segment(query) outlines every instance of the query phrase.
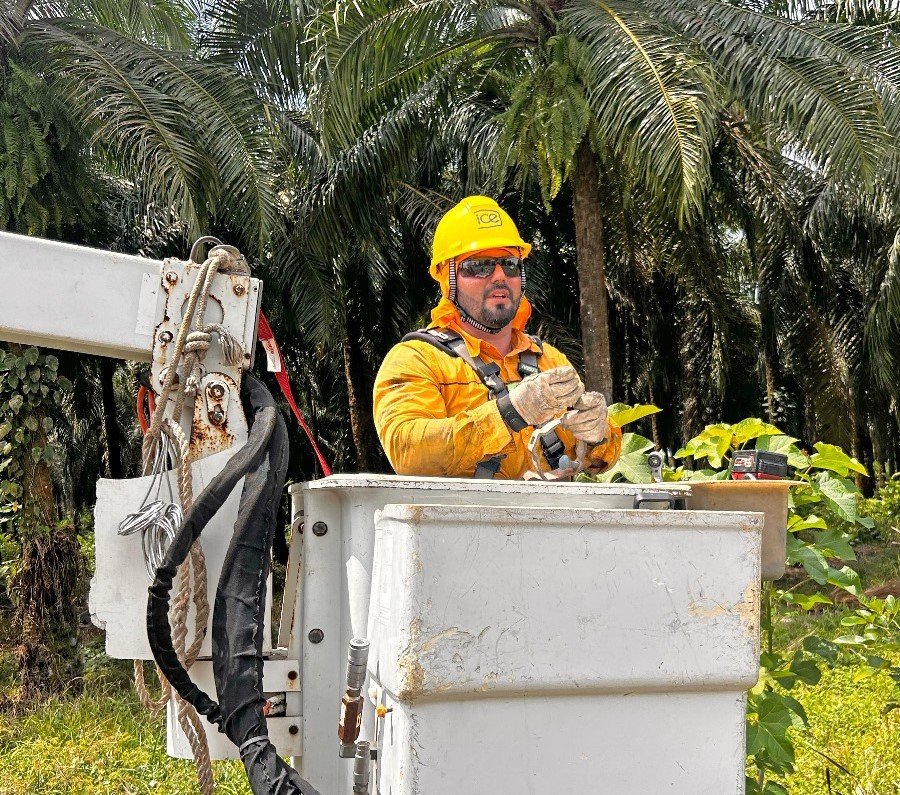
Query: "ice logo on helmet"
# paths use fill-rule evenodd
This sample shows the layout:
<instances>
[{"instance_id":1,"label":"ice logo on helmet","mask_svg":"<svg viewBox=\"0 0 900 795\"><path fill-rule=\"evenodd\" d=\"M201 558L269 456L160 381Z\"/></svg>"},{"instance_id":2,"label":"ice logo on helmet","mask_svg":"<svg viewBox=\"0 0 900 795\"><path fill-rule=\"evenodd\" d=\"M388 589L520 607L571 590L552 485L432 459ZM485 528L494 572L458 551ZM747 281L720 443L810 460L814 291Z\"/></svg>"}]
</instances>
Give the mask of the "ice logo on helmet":
<instances>
[{"instance_id":1,"label":"ice logo on helmet","mask_svg":"<svg viewBox=\"0 0 900 795\"><path fill-rule=\"evenodd\" d=\"M485 228L498 227L502 226L502 220L500 214L496 210L487 209L476 211L475 214L476 222L479 228Z\"/></svg>"}]
</instances>

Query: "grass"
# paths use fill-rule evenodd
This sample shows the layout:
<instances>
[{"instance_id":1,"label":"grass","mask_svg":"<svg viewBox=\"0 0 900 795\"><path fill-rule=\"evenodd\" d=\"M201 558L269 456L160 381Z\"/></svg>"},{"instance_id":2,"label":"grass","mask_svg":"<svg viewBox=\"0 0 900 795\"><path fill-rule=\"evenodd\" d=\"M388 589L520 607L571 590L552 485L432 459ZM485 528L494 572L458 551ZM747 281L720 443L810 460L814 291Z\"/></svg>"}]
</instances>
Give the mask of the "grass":
<instances>
[{"instance_id":1,"label":"grass","mask_svg":"<svg viewBox=\"0 0 900 795\"><path fill-rule=\"evenodd\" d=\"M786 610L780 615L780 619L775 627L774 640L778 648L796 649L807 635L816 634L826 639L842 633L839 627L840 620L851 612L859 604L839 603L833 607L816 611ZM900 580L900 547L896 544L860 544L855 549L857 560L849 563L859 573L864 588ZM792 577L801 576L795 571L789 570L785 578L776 583L777 587L785 588L790 587ZM806 592L820 590L814 582L809 582L797 589ZM831 596L840 598L841 594L835 589Z\"/></svg>"},{"instance_id":2,"label":"grass","mask_svg":"<svg viewBox=\"0 0 900 795\"><path fill-rule=\"evenodd\" d=\"M884 703L897 698L897 687L884 672L860 680L861 669L847 667L825 672L821 681L815 687L799 686L791 693L803 704L809 719L809 728L795 733L797 771L784 782L792 795L900 795L900 709L882 715Z\"/></svg>"},{"instance_id":3,"label":"grass","mask_svg":"<svg viewBox=\"0 0 900 795\"><path fill-rule=\"evenodd\" d=\"M37 706L25 716L0 715L0 794L5 795L93 795L179 795L198 792L192 762L166 757L164 716L152 716L142 709L126 678L127 666L112 662L87 674L84 694L78 697L55 698ZM250 791L240 762L216 762L215 769L218 791L224 795L249 795Z\"/></svg>"},{"instance_id":4,"label":"grass","mask_svg":"<svg viewBox=\"0 0 900 795\"><path fill-rule=\"evenodd\" d=\"M883 714L885 704L900 700L900 688L885 671L870 675L866 668L848 666L824 671L821 681L814 686L799 684L789 693L803 704L809 720L809 728L793 732L796 750L796 773L780 781L791 795L900 795L900 709ZM774 638L776 647L791 650L800 647L804 637L814 634L827 639L844 633L839 621L859 605L838 603L818 611L784 610L775 626ZM862 544L856 547L857 560L851 564L860 575L864 588L897 581L900 576L900 555L896 544Z\"/></svg>"}]
</instances>

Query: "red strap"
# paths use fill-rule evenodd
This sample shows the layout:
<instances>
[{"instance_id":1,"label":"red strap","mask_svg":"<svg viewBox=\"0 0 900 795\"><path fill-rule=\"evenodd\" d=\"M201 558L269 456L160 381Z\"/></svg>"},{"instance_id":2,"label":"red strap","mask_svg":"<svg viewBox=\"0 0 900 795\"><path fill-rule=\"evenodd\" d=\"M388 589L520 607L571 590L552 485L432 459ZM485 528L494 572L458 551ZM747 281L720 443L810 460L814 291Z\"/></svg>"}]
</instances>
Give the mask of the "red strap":
<instances>
[{"instance_id":1,"label":"red strap","mask_svg":"<svg viewBox=\"0 0 900 795\"><path fill-rule=\"evenodd\" d=\"M259 318L258 339L265 349L269 360L269 370L274 372L282 392L294 415L310 442L320 465L324 476L330 476L332 471L318 446L310 428L304 420L292 393L288 375L283 358L271 327L264 313L260 312Z\"/></svg>"}]
</instances>

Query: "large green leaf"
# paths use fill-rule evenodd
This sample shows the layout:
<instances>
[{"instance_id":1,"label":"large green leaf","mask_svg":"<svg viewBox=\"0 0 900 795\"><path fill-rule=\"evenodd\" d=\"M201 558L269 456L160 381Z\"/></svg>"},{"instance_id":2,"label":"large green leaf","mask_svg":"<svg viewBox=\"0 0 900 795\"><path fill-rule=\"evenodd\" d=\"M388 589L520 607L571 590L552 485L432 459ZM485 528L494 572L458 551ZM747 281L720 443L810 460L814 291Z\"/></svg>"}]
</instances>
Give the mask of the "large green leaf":
<instances>
[{"instance_id":1,"label":"large green leaf","mask_svg":"<svg viewBox=\"0 0 900 795\"><path fill-rule=\"evenodd\" d=\"M831 665L836 665L840 652L839 648L834 642L811 635L803 639L803 648L809 652L815 654L823 659Z\"/></svg>"},{"instance_id":2,"label":"large green leaf","mask_svg":"<svg viewBox=\"0 0 900 795\"><path fill-rule=\"evenodd\" d=\"M761 435L756 441L754 445L757 450L779 453L787 455L789 466L802 470L809 467L809 458L800 451L796 445L797 439L783 434L776 435Z\"/></svg>"},{"instance_id":3,"label":"large green leaf","mask_svg":"<svg viewBox=\"0 0 900 795\"><path fill-rule=\"evenodd\" d=\"M707 458L712 467L718 469L722 464L722 458L731 449L733 436L732 426L724 424L710 425L702 432L691 440L674 454L674 458L681 458L692 455L695 459Z\"/></svg>"},{"instance_id":4,"label":"large green leaf","mask_svg":"<svg viewBox=\"0 0 900 795\"><path fill-rule=\"evenodd\" d=\"M849 535L836 528L832 528L821 532L817 532L813 534L813 542L829 557L835 557L847 560L855 560L856 556L850 542L851 540Z\"/></svg>"},{"instance_id":5,"label":"large green leaf","mask_svg":"<svg viewBox=\"0 0 900 795\"><path fill-rule=\"evenodd\" d=\"M863 475L868 475L866 468L856 459L845 453L840 447L818 441L814 446L817 451L810 457L810 464L813 468L832 470L842 477L846 477L851 470Z\"/></svg>"},{"instance_id":6,"label":"large green leaf","mask_svg":"<svg viewBox=\"0 0 900 795\"><path fill-rule=\"evenodd\" d=\"M852 482L844 478L837 478L824 471L823 473L812 481L814 489L823 496L828 506L839 516L849 522L870 526L875 524L867 517L860 517L858 513L858 490Z\"/></svg>"},{"instance_id":7,"label":"large green leaf","mask_svg":"<svg viewBox=\"0 0 900 795\"><path fill-rule=\"evenodd\" d=\"M829 569L827 581L830 584L838 587L857 597L863 596L863 591L862 584L858 573L849 567L845 566L840 569Z\"/></svg>"},{"instance_id":8,"label":"large green leaf","mask_svg":"<svg viewBox=\"0 0 900 795\"><path fill-rule=\"evenodd\" d=\"M811 610L820 605L832 605L833 601L821 593L817 593L809 595L800 593L788 592L783 592L781 595L783 600L792 604L795 604L804 610Z\"/></svg>"},{"instance_id":9,"label":"large green leaf","mask_svg":"<svg viewBox=\"0 0 900 795\"><path fill-rule=\"evenodd\" d=\"M802 517L793 513L789 516L787 530L792 533L797 533L807 530L820 529L824 530L828 528L825 520L813 514L806 517Z\"/></svg>"},{"instance_id":10,"label":"large green leaf","mask_svg":"<svg viewBox=\"0 0 900 795\"><path fill-rule=\"evenodd\" d=\"M781 785L776 782L769 780L765 781L761 788L757 779L747 776L745 782L745 795L789 795L786 789Z\"/></svg>"},{"instance_id":11,"label":"large green leaf","mask_svg":"<svg viewBox=\"0 0 900 795\"><path fill-rule=\"evenodd\" d=\"M653 442L640 435L632 433L624 433L622 439L622 447L620 457L613 467L596 478L601 482L611 482L617 479L621 479L633 483L647 483L652 482L652 474L647 461L647 452L654 447Z\"/></svg>"},{"instance_id":12,"label":"large green leaf","mask_svg":"<svg viewBox=\"0 0 900 795\"><path fill-rule=\"evenodd\" d=\"M811 578L821 585L826 584L830 568L822 551L811 544L807 544L795 536L789 535L787 539L787 561L792 564L802 564Z\"/></svg>"},{"instance_id":13,"label":"large green leaf","mask_svg":"<svg viewBox=\"0 0 900 795\"><path fill-rule=\"evenodd\" d=\"M821 680L821 671L818 666L813 660L802 657L802 653L798 652L792 661L790 667L790 671L801 681L808 685L815 685Z\"/></svg>"},{"instance_id":14,"label":"large green leaf","mask_svg":"<svg viewBox=\"0 0 900 795\"><path fill-rule=\"evenodd\" d=\"M802 727L803 723L799 716L788 706L782 695L772 692L764 692L760 695L751 697L749 705L750 721L747 726L747 754L752 756L763 755L773 769L783 772L792 771L794 763L794 750L793 743L788 735L788 729L795 726Z\"/></svg>"},{"instance_id":15,"label":"large green leaf","mask_svg":"<svg viewBox=\"0 0 900 795\"><path fill-rule=\"evenodd\" d=\"M622 403L616 403L608 407L608 415L609 419L621 428L625 425L647 416L660 412L662 410L654 405L646 404L637 404L633 406Z\"/></svg>"},{"instance_id":16,"label":"large green leaf","mask_svg":"<svg viewBox=\"0 0 900 795\"><path fill-rule=\"evenodd\" d=\"M738 446L763 435L772 436L781 435L780 429L758 418L747 418L732 426L732 433L734 438L733 443Z\"/></svg>"}]
</instances>

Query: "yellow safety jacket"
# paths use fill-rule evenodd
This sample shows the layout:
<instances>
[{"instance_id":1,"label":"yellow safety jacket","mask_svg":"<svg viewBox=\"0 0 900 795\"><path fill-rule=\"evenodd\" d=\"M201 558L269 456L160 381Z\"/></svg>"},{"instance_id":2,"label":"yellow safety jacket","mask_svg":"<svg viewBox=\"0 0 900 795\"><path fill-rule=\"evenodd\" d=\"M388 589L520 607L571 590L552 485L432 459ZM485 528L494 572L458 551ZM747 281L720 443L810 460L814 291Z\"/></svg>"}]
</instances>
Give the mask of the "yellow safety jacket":
<instances>
[{"instance_id":1,"label":"yellow safety jacket","mask_svg":"<svg viewBox=\"0 0 900 795\"><path fill-rule=\"evenodd\" d=\"M527 447L533 429L529 427L517 433L510 430L500 415L496 401L489 399L489 391L469 364L460 358L454 358L425 341L411 340L394 346L385 358L377 375L374 388L374 415L378 436L396 473L429 476L472 477L478 464L487 458L499 455L502 459L496 478L519 479L533 466ZM445 298L433 313L430 328L448 329L461 335L471 356L497 364L504 382L512 384L521 380L518 371L519 354L527 350L535 351L540 371L570 364L564 354L545 342L541 347L522 331L528 312L514 321L512 351L504 357L489 343L467 334L460 325L454 308ZM606 440L588 452L588 467L594 471L603 471L617 460L621 447L621 430L610 422ZM557 432L571 458L575 458L575 440L567 430L558 427Z\"/></svg>"}]
</instances>

